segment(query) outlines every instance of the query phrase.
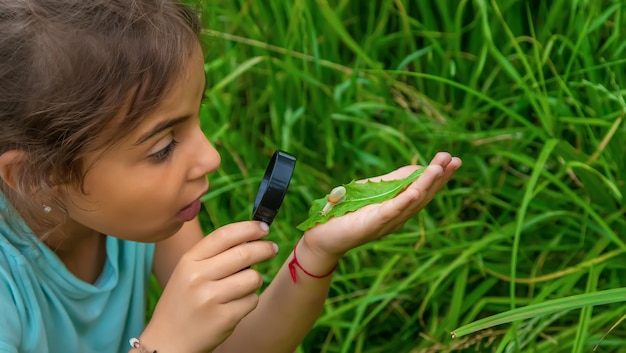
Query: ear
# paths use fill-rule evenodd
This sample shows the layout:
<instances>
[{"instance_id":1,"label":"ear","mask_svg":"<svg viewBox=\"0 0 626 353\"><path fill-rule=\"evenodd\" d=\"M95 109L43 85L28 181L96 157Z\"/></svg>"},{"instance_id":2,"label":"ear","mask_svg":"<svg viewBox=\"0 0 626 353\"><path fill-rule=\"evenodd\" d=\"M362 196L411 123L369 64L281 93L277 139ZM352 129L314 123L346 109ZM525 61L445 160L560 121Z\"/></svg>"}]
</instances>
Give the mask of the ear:
<instances>
[{"instance_id":1,"label":"ear","mask_svg":"<svg viewBox=\"0 0 626 353\"><path fill-rule=\"evenodd\" d=\"M19 150L11 150L0 154L0 177L7 185L13 189L16 189L17 184L15 178L19 169L21 163L26 157L26 152Z\"/></svg>"}]
</instances>

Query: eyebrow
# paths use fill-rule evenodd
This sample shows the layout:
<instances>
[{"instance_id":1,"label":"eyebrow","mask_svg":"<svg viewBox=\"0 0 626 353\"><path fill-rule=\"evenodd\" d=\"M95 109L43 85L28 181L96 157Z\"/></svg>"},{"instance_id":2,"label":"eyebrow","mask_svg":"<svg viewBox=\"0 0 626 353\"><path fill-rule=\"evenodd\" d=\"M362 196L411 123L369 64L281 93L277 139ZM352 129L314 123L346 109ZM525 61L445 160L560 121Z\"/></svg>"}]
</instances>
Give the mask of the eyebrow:
<instances>
[{"instance_id":1,"label":"eyebrow","mask_svg":"<svg viewBox=\"0 0 626 353\"><path fill-rule=\"evenodd\" d=\"M185 115L180 117L164 121L158 124L149 132L143 135L136 141L134 145L136 146L141 144L152 137L165 130L172 127L182 123L187 119L191 118L191 115ZM201 101L206 98L206 92L208 81L206 78L206 72L205 77L204 84L202 92Z\"/></svg>"},{"instance_id":2,"label":"eyebrow","mask_svg":"<svg viewBox=\"0 0 626 353\"><path fill-rule=\"evenodd\" d=\"M134 145L139 145L161 132L167 129L182 123L186 120L190 119L192 115L187 115L179 117L172 119L166 120L159 123L151 130L145 134L140 137Z\"/></svg>"}]
</instances>

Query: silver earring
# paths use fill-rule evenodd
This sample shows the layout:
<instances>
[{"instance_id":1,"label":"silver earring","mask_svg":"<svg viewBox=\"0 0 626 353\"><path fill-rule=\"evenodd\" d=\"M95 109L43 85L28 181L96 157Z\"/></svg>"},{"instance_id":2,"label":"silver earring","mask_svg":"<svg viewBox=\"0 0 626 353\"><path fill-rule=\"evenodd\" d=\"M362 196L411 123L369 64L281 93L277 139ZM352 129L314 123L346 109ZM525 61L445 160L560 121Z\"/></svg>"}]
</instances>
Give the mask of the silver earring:
<instances>
[{"instance_id":1,"label":"silver earring","mask_svg":"<svg viewBox=\"0 0 626 353\"><path fill-rule=\"evenodd\" d=\"M43 211L46 213L50 213L52 211L52 207L49 206L44 204L43 207Z\"/></svg>"}]
</instances>

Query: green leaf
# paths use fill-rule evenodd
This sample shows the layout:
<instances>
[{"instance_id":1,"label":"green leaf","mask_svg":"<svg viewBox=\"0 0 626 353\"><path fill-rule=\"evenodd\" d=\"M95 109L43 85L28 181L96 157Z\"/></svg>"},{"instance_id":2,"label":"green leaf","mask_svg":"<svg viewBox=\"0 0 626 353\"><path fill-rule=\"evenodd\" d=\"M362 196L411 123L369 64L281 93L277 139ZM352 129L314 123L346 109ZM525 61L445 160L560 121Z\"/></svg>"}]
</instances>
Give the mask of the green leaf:
<instances>
[{"instance_id":1,"label":"green leaf","mask_svg":"<svg viewBox=\"0 0 626 353\"><path fill-rule=\"evenodd\" d=\"M347 184L343 185L346 189L345 200L337 204L325 215L322 214L322 210L327 202L328 194L322 198L314 200L309 212L309 217L303 222L296 227L303 232L319 223L326 223L331 217L337 217L356 210L367 205L379 203L392 198L400 193L414 181L424 172L425 168L420 168L405 178L396 180L373 182L357 183L354 180Z\"/></svg>"}]
</instances>

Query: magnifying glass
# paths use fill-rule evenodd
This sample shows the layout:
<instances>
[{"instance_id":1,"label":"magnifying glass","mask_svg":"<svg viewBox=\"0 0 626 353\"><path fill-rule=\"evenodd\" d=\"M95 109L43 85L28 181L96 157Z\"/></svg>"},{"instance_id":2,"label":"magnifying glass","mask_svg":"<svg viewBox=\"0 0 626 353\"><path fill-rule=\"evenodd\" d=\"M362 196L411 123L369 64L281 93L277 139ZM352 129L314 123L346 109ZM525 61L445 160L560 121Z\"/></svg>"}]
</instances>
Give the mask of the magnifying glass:
<instances>
[{"instance_id":1,"label":"magnifying glass","mask_svg":"<svg viewBox=\"0 0 626 353\"><path fill-rule=\"evenodd\" d=\"M296 158L286 152L278 150L273 155L269 163L255 199L252 219L262 221L270 225L273 221L285 197L295 166Z\"/></svg>"}]
</instances>

